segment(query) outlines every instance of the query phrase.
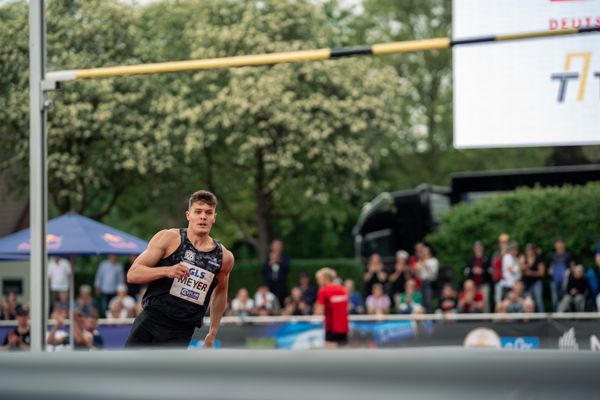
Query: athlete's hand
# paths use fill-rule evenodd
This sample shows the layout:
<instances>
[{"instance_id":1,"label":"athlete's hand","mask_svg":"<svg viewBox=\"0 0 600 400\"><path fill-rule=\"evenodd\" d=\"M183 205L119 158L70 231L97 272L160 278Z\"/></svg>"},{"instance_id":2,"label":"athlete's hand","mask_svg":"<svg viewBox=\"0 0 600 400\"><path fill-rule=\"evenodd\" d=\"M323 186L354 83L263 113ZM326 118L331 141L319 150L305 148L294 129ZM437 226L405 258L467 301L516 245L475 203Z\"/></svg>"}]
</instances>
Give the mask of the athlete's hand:
<instances>
[{"instance_id":1,"label":"athlete's hand","mask_svg":"<svg viewBox=\"0 0 600 400\"><path fill-rule=\"evenodd\" d=\"M214 348L214 342L216 338L216 334L209 332L206 336L204 340L204 343L203 348L208 348L206 349Z\"/></svg>"},{"instance_id":2,"label":"athlete's hand","mask_svg":"<svg viewBox=\"0 0 600 400\"><path fill-rule=\"evenodd\" d=\"M179 263L172 266L166 268L166 277L172 279L178 279L182 278L190 276L189 275L189 271L187 267L181 263Z\"/></svg>"}]
</instances>

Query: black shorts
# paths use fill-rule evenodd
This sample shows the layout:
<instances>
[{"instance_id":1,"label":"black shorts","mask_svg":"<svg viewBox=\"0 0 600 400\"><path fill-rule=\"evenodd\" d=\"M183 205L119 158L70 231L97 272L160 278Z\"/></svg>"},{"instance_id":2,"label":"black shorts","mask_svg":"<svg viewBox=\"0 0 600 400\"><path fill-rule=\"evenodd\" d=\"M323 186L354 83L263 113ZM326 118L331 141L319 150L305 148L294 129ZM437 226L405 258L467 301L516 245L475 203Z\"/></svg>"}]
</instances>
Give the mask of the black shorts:
<instances>
[{"instance_id":1,"label":"black shorts","mask_svg":"<svg viewBox=\"0 0 600 400\"><path fill-rule=\"evenodd\" d=\"M346 345L348 342L348 333L340 333L326 332L325 335L325 341L328 342L333 342L338 344L339 345Z\"/></svg>"},{"instance_id":2,"label":"black shorts","mask_svg":"<svg viewBox=\"0 0 600 400\"><path fill-rule=\"evenodd\" d=\"M186 324L168 317L162 313L157 311L143 310L134 322L129 336L124 347L133 348L138 347L158 347L187 348L194 332L195 326Z\"/></svg>"}]
</instances>

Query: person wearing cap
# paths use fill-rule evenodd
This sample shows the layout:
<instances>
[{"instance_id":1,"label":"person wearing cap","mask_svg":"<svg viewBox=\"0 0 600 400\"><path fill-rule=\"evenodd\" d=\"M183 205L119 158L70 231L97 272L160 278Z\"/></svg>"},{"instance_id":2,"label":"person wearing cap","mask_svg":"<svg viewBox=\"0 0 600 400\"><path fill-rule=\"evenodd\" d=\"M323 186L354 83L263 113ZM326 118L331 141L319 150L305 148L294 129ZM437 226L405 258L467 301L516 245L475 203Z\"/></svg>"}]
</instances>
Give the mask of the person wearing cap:
<instances>
[{"instance_id":1,"label":"person wearing cap","mask_svg":"<svg viewBox=\"0 0 600 400\"><path fill-rule=\"evenodd\" d=\"M135 316L135 301L132 297L127 294L127 285L120 284L117 288L117 295L110 300L109 306L107 312L107 317L110 318L120 319L131 318Z\"/></svg>"},{"instance_id":2,"label":"person wearing cap","mask_svg":"<svg viewBox=\"0 0 600 400\"><path fill-rule=\"evenodd\" d=\"M489 312L489 302L491 278L490 273L490 260L489 256L485 254L485 248L482 242L476 241L473 246L473 255L466 260L464 272L465 278L468 280L472 280L475 285L476 289L480 292L483 297L483 312Z\"/></svg>"},{"instance_id":3,"label":"person wearing cap","mask_svg":"<svg viewBox=\"0 0 600 400\"><path fill-rule=\"evenodd\" d=\"M26 351L30 350L30 342L29 311L26 307L19 305L16 309L15 314L18 326L8 332L3 342L2 347L2 351L13 351L17 350Z\"/></svg>"}]
</instances>

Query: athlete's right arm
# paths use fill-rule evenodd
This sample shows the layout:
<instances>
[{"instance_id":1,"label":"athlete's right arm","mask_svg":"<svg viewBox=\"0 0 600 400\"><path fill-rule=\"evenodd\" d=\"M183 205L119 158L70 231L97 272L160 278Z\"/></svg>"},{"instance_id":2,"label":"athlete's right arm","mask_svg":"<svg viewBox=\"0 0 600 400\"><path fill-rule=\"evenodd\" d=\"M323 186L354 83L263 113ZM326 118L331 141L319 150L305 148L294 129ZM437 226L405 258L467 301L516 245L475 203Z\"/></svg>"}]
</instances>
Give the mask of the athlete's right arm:
<instances>
[{"instance_id":1,"label":"athlete's right arm","mask_svg":"<svg viewBox=\"0 0 600 400\"><path fill-rule=\"evenodd\" d=\"M150 241L146 250L137 257L127 274L127 282L131 284L147 284L158 279L166 278L177 279L188 275L188 269L180 263L171 266L159 267L155 265L162 259L168 255L167 252L170 244L175 241L180 239L176 232L168 230L162 230L155 235Z\"/></svg>"}]
</instances>

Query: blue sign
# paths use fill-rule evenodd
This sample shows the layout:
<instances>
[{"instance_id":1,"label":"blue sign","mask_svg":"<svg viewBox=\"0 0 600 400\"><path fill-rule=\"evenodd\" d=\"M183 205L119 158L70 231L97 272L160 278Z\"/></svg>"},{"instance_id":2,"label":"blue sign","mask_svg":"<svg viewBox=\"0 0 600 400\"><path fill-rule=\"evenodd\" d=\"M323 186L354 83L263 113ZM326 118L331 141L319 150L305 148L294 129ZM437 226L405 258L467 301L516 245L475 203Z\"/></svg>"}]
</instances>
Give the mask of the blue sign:
<instances>
[{"instance_id":1,"label":"blue sign","mask_svg":"<svg viewBox=\"0 0 600 400\"><path fill-rule=\"evenodd\" d=\"M538 337L501 337L501 345L503 349L518 350L525 350L540 349L540 341Z\"/></svg>"}]
</instances>

